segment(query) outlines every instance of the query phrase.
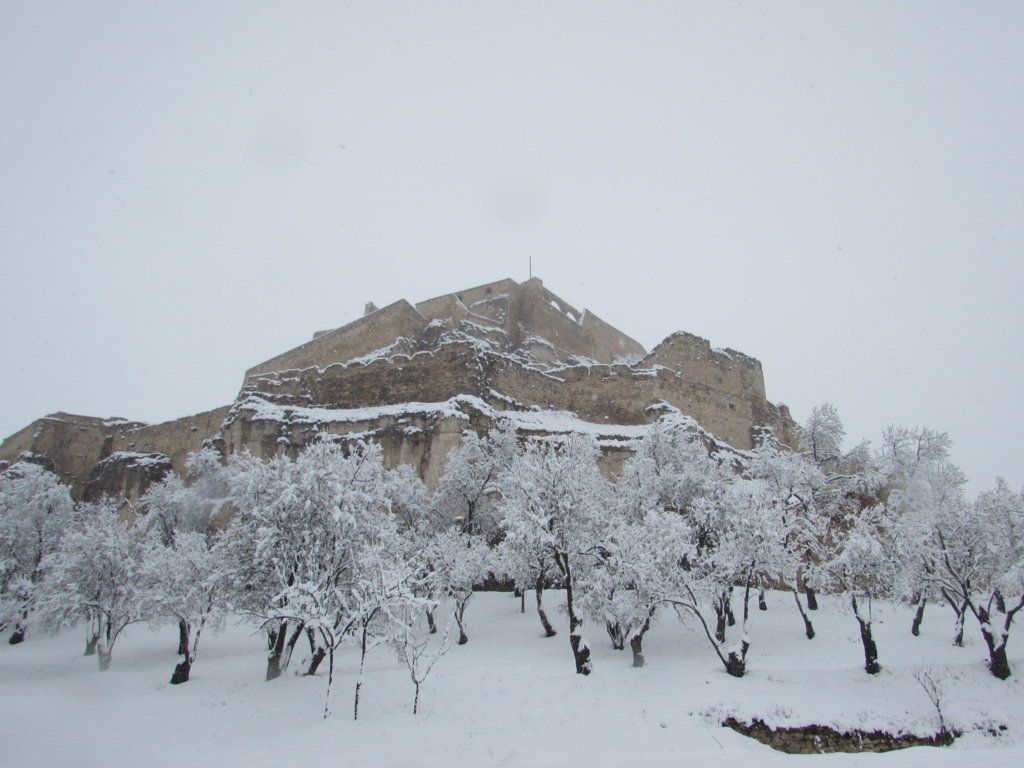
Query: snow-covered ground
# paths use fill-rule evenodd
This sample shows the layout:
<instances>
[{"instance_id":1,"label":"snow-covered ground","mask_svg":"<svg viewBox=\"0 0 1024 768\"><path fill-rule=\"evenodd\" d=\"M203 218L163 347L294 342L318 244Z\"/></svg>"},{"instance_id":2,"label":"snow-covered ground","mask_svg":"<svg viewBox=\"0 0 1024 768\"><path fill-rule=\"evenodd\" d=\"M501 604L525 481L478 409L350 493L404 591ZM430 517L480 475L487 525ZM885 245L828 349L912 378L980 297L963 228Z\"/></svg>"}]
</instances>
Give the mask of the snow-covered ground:
<instances>
[{"instance_id":1,"label":"snow-covered ground","mask_svg":"<svg viewBox=\"0 0 1024 768\"><path fill-rule=\"evenodd\" d=\"M1024 656L1010 648L1015 677L1001 683L984 668L985 652L975 625L968 625L964 649L951 646L952 612L929 606L920 638L909 634L910 612L906 607L876 606L876 632L883 671L877 678L865 675L855 620L826 598L813 617L819 637L807 641L791 595L770 593L768 613L755 612L748 676L740 680L726 676L704 637L666 614L646 637L647 667L633 670L629 653L612 650L603 629L591 623L584 629L594 651L594 674L585 678L574 674L565 616L553 609L560 593L548 591L549 614L560 628L558 637L544 638L528 594L526 615L509 593L476 594L468 612L470 644L451 647L424 684L419 716L411 715L413 687L387 648L376 648L369 658L358 723L351 720L352 692L358 656L348 647L339 658L332 719L322 720L326 677L297 677L302 660L297 653L287 676L265 683L265 639L244 626L231 625L220 635L205 638L190 683L176 687L167 683L175 663L176 629L133 626L117 644L111 671L98 673L95 657L82 657L83 635L74 631L55 637L36 636L18 647L0 647L0 764L46 766L216 766L220 768L270 766L524 766L721 766L738 759L748 766L798 763L819 765L1024 766ZM883 754L802 756L781 754L717 724L724 716L759 717L774 725L813 723L927 733L936 730L935 711L911 674L924 661L947 676L946 719L966 734L951 748L914 748ZM1000 723L1008 729L997 738L986 731Z\"/></svg>"}]
</instances>

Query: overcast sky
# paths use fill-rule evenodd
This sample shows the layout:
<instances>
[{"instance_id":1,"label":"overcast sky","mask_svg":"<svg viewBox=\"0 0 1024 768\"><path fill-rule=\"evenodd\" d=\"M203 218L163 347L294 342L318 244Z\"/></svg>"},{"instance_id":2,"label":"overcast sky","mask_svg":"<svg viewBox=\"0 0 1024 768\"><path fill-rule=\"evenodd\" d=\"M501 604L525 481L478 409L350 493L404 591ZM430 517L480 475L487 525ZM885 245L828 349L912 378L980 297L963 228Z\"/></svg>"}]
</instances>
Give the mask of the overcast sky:
<instances>
[{"instance_id":1,"label":"overcast sky","mask_svg":"<svg viewBox=\"0 0 1024 768\"><path fill-rule=\"evenodd\" d=\"M761 359L770 400L788 404L799 421L824 400L837 405L852 441L877 438L887 423L923 424L948 431L975 491L1001 473L1017 487L1024 483L1024 309L1024 4L1017 2L596 3L20 2L0 0L0 430L4 436L52 410L160 421L227 404L234 399L247 367L360 315L365 301L416 300L508 276L525 280L530 256L545 285L578 307L586 306L650 348L678 328Z\"/></svg>"}]
</instances>

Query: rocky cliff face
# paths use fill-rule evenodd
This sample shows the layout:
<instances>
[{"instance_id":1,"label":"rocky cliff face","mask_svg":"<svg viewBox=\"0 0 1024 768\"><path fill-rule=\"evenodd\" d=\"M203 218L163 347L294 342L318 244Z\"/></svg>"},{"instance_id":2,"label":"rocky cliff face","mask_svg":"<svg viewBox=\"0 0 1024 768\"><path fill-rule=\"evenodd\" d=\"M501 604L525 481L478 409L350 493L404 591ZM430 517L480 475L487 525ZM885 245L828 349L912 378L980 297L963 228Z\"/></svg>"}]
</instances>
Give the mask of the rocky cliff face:
<instances>
[{"instance_id":1,"label":"rocky cliff face","mask_svg":"<svg viewBox=\"0 0 1024 768\"><path fill-rule=\"evenodd\" d=\"M77 499L107 494L134 500L154 481L171 469L181 472L186 454L210 443L226 455L247 450L259 456L294 454L310 441L372 439L381 442L388 465L412 464L432 488L437 483L448 451L459 443L465 430L485 431L501 420L510 420L524 437L579 431L595 434L605 452L604 467L613 475L644 428L665 406L677 409L710 437L739 450L750 448L756 432L769 428L781 442L795 447L796 428L786 408L767 402L760 362L734 350L713 350L706 340L684 333L673 334L648 354L641 345L585 309L580 311L533 279L521 284L508 279L413 304L403 300L376 310L371 303L365 316L341 328L318 332L311 341L251 368L233 405L158 425L57 414L36 421L0 444L0 461L23 457L50 464L70 484Z\"/></svg>"}]
</instances>

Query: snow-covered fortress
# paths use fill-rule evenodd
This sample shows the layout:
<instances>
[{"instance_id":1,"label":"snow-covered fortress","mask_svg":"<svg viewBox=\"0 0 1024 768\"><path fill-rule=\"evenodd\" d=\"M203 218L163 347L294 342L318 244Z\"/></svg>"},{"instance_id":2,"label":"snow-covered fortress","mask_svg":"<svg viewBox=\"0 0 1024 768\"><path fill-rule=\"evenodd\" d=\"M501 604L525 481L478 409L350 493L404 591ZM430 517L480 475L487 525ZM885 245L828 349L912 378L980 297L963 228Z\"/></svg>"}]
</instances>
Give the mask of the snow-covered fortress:
<instances>
[{"instance_id":1,"label":"snow-covered fortress","mask_svg":"<svg viewBox=\"0 0 1024 768\"><path fill-rule=\"evenodd\" d=\"M365 438L380 441L388 464L410 463L433 488L449 450L460 442L465 429L483 431L506 418L523 434L540 435L580 431L594 434L604 450L606 470L613 473L645 424L658 417L667 403L691 417L713 437L738 449L750 448L755 430L769 427L782 442L795 446L796 428L786 407L766 401L761 363L737 351L712 349L707 340L682 332L672 334L650 352L588 310L578 310L534 278L521 283L507 279L411 304L404 299L379 309L368 303L365 316L339 328L316 333L311 341L249 369L235 402L225 407L157 425L56 413L33 422L0 444L0 461L14 461L25 454L57 472L81 499L108 493L133 499L172 467L180 471L186 456L208 442L228 454L247 449L259 457L295 450L325 434L341 439Z\"/></svg>"}]
</instances>

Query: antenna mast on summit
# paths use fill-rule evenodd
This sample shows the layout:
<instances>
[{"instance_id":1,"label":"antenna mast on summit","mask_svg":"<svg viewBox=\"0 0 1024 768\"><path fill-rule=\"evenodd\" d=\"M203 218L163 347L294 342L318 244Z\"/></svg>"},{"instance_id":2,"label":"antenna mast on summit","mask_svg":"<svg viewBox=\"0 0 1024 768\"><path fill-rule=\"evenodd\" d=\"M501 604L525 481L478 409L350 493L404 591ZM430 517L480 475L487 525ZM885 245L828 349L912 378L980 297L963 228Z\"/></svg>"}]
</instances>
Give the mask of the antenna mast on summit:
<instances>
[{"instance_id":1,"label":"antenna mast on summit","mask_svg":"<svg viewBox=\"0 0 1024 768\"><path fill-rule=\"evenodd\" d=\"M527 258L529 258L529 276L532 280L532 255L531 255Z\"/></svg>"}]
</instances>

